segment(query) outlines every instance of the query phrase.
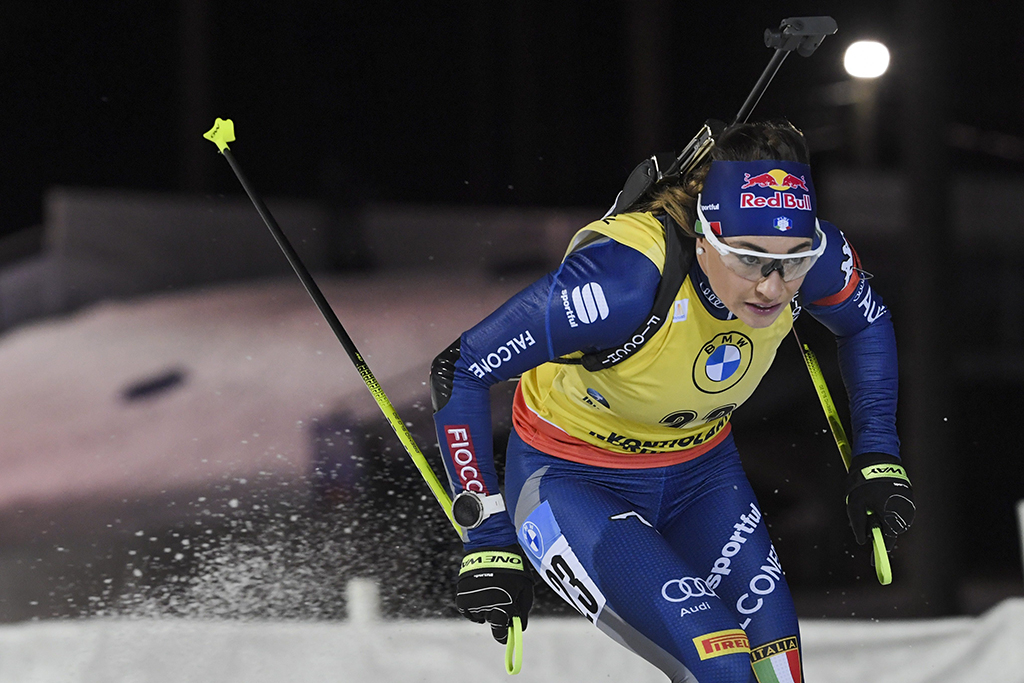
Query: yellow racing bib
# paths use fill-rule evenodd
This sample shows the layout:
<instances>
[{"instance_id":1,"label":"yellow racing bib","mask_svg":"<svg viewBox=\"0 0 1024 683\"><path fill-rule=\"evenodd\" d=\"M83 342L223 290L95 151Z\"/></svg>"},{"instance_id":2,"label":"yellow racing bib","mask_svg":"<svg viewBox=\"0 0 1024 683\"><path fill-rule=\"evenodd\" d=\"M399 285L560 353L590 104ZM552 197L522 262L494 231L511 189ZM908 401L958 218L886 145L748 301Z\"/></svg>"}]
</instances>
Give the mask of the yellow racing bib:
<instances>
[{"instance_id":1,"label":"yellow racing bib","mask_svg":"<svg viewBox=\"0 0 1024 683\"><path fill-rule=\"evenodd\" d=\"M546 363L523 374L517 393L514 418L518 433L529 443L553 455L604 466L645 467L680 462L694 457L724 435L732 412L750 396L774 360L776 350L792 326L792 317L784 311L770 327L755 330L737 319L720 320L708 312L688 275L677 293L670 320L632 357L607 369L591 372L576 364ZM591 224L578 233L572 245L582 243L590 233L604 235L646 254L662 271L664 266L664 227L652 214L628 214Z\"/></svg>"}]
</instances>

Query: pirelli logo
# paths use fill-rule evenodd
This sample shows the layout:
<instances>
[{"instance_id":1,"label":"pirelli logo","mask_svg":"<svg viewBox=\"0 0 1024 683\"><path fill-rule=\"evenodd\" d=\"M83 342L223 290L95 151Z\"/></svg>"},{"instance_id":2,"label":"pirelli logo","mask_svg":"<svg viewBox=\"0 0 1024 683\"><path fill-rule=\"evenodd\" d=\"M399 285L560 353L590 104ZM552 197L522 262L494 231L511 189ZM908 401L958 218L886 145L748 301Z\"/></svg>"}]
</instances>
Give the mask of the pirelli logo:
<instances>
[{"instance_id":1,"label":"pirelli logo","mask_svg":"<svg viewBox=\"0 0 1024 683\"><path fill-rule=\"evenodd\" d=\"M730 629L706 634L692 639L700 659L704 660L724 655L736 653L750 653L750 646L746 633L740 629Z\"/></svg>"},{"instance_id":2,"label":"pirelli logo","mask_svg":"<svg viewBox=\"0 0 1024 683\"><path fill-rule=\"evenodd\" d=\"M798 642L796 636L791 636L773 641L750 650L751 663L756 663L763 660L782 653L798 650Z\"/></svg>"}]
</instances>

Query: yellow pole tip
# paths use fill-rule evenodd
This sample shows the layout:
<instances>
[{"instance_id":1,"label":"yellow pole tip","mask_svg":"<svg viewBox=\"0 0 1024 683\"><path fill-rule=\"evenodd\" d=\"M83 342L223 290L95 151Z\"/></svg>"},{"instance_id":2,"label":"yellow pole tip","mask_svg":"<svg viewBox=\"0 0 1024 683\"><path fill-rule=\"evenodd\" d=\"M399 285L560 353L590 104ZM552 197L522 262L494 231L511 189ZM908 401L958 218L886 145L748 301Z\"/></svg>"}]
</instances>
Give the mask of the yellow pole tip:
<instances>
[{"instance_id":1,"label":"yellow pole tip","mask_svg":"<svg viewBox=\"0 0 1024 683\"><path fill-rule=\"evenodd\" d=\"M234 133L234 125L231 119L226 119L216 118L213 127L202 136L216 144L221 153L228 148L228 143L232 142L236 139Z\"/></svg>"}]
</instances>

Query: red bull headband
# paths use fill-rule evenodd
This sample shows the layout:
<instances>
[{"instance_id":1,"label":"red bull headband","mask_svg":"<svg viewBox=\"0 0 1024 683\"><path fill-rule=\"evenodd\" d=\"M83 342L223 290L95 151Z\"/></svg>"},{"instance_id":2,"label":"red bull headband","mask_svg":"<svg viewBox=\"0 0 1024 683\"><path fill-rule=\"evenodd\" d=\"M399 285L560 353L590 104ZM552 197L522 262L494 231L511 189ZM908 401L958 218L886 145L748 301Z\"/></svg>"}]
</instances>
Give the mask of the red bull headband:
<instances>
[{"instance_id":1,"label":"red bull headband","mask_svg":"<svg viewBox=\"0 0 1024 683\"><path fill-rule=\"evenodd\" d=\"M798 162L773 160L743 161L717 161L712 162L701 193L697 197L702 220L696 225L698 234L703 232L706 223L718 237L749 236L778 236L816 238L816 199L809 166Z\"/></svg>"}]
</instances>

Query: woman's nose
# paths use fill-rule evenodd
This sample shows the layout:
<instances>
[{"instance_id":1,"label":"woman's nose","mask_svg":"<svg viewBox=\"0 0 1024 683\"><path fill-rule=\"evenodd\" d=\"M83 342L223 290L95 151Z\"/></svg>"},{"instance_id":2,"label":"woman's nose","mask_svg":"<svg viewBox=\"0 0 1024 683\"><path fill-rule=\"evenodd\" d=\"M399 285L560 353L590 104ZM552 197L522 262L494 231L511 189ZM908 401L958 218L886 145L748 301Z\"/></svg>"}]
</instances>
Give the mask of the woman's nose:
<instances>
[{"instance_id":1,"label":"woman's nose","mask_svg":"<svg viewBox=\"0 0 1024 683\"><path fill-rule=\"evenodd\" d=\"M785 284L781 276L778 271L772 271L766 278L762 278L758 283L756 287L757 292L766 299L771 300L776 300L785 289Z\"/></svg>"}]
</instances>

